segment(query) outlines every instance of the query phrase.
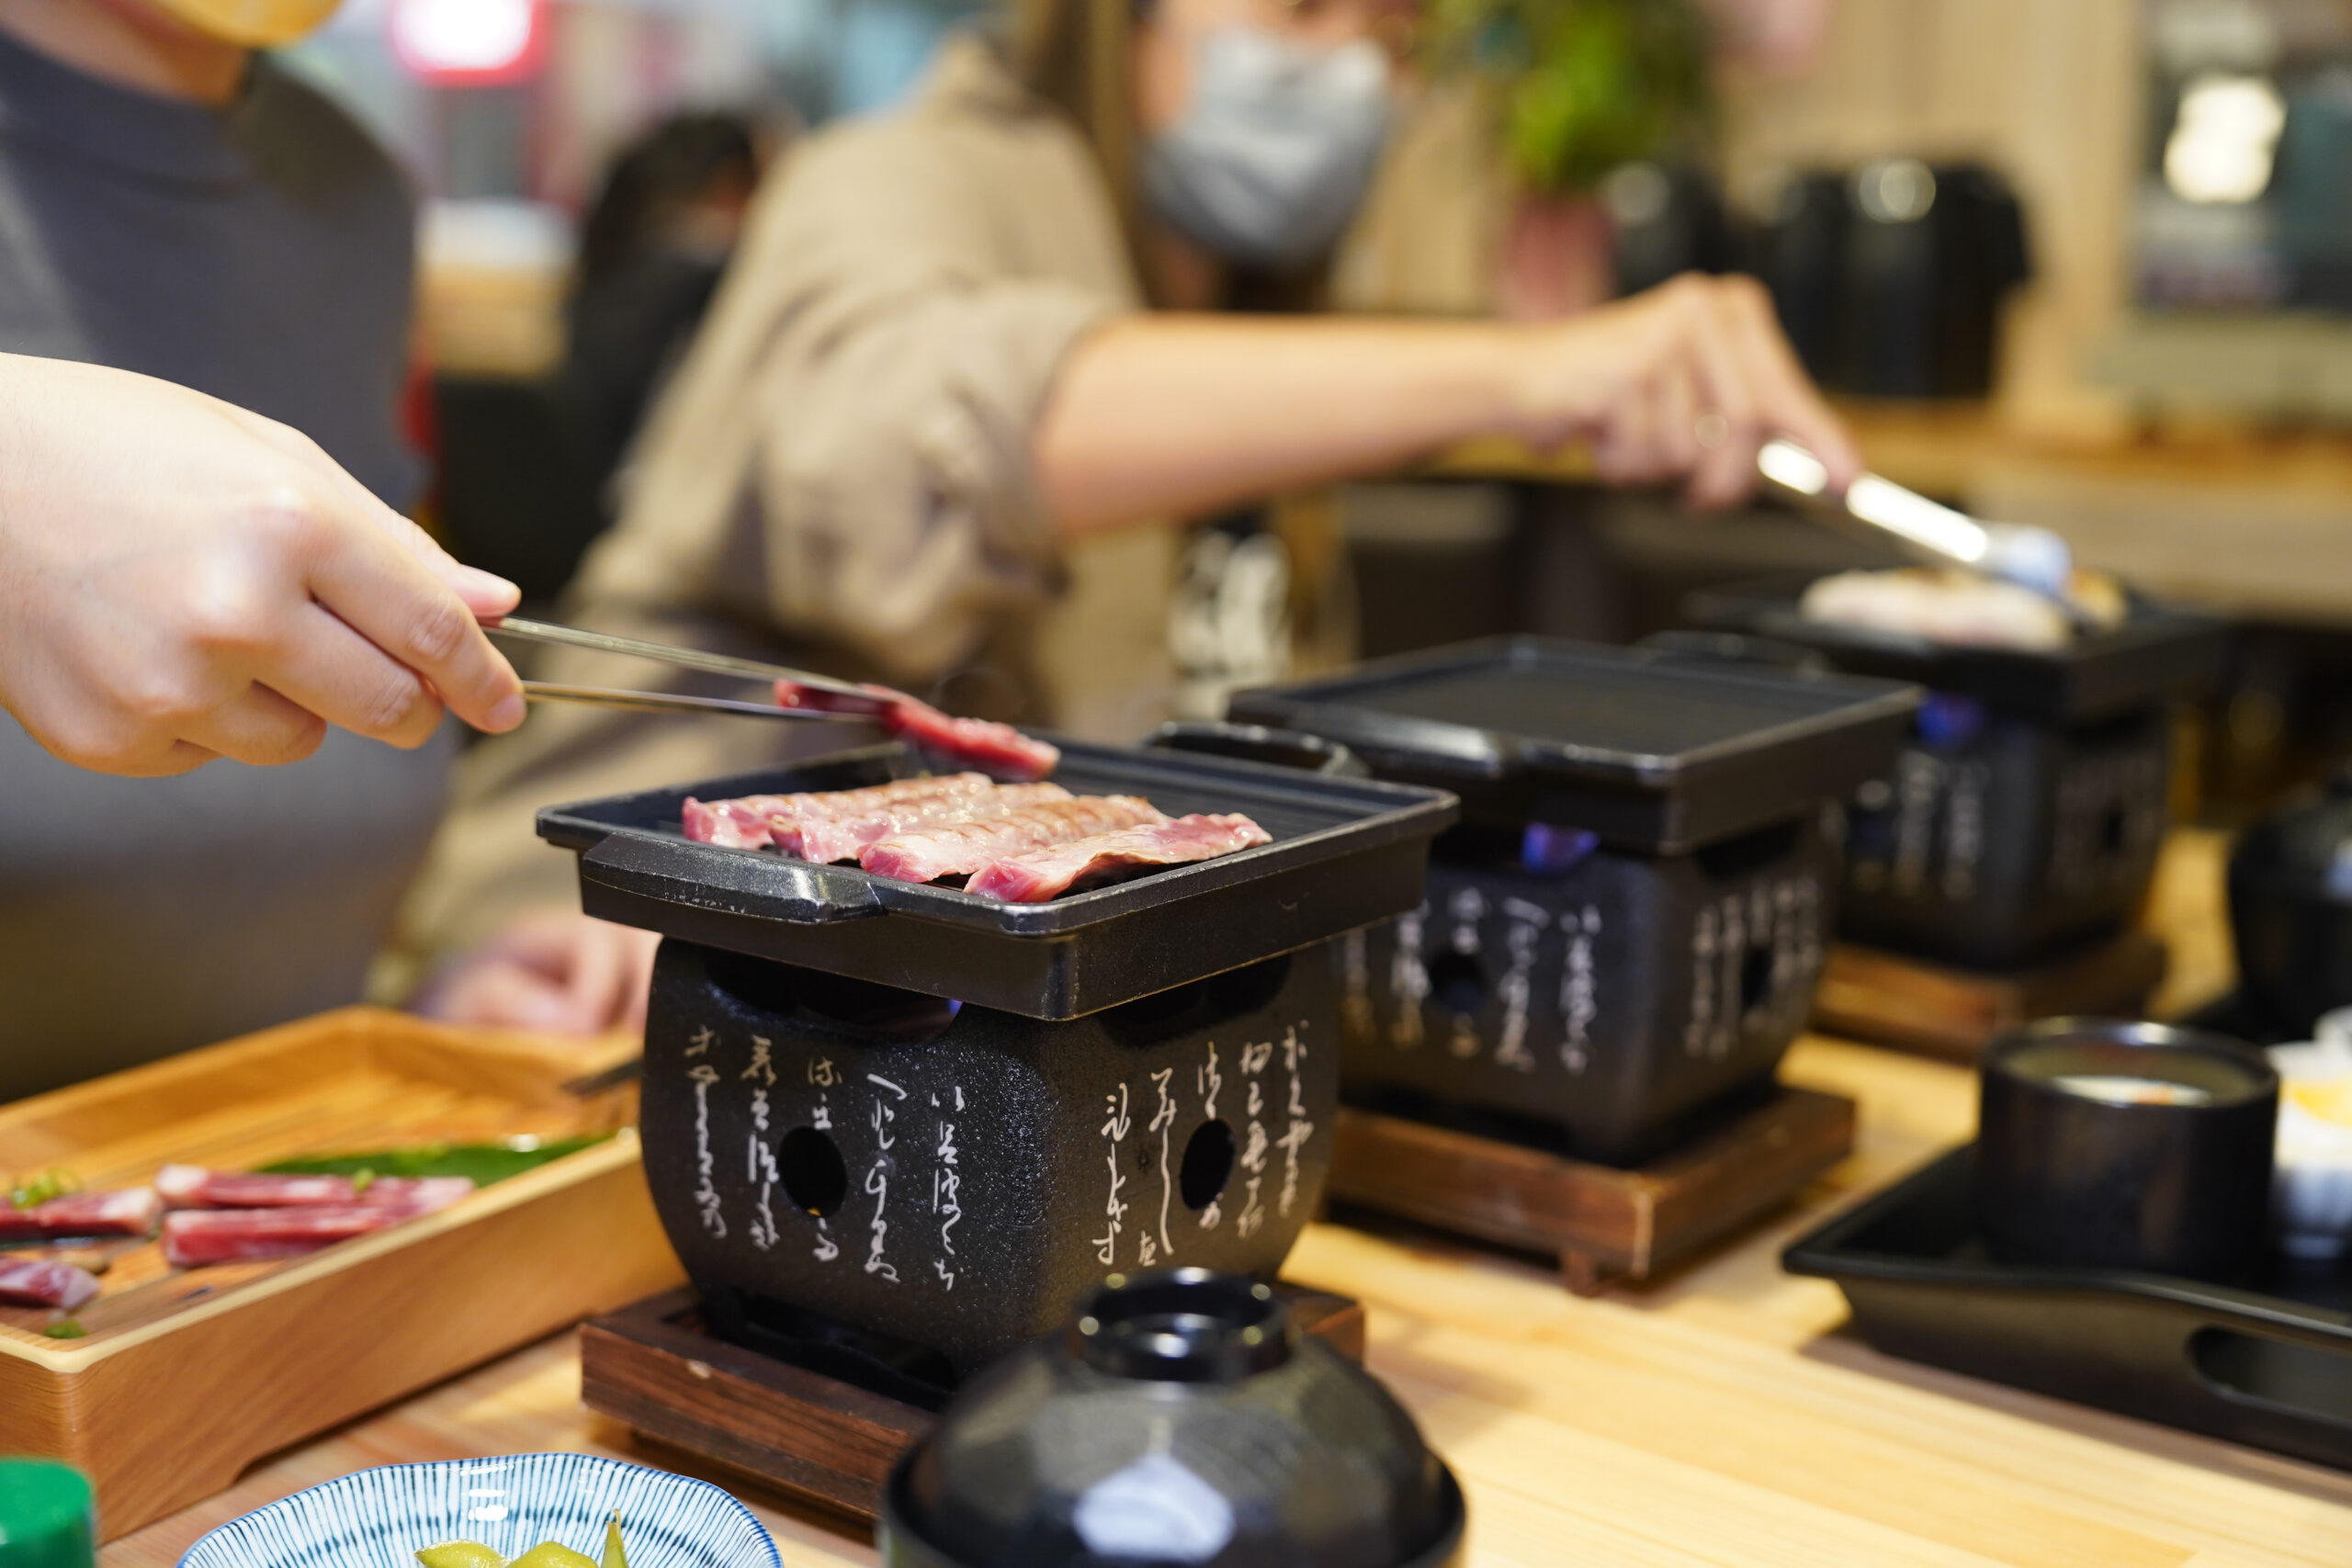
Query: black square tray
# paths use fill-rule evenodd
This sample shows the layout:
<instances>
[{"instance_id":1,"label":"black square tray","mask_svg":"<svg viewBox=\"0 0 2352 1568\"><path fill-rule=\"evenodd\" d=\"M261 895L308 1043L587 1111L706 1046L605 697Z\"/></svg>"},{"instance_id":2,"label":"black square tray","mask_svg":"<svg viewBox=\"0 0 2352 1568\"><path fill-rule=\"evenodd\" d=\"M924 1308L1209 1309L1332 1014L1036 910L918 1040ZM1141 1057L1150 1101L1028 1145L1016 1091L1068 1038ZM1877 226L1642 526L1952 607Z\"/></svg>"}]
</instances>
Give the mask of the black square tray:
<instances>
[{"instance_id":1,"label":"black square tray","mask_svg":"<svg viewBox=\"0 0 2352 1568\"><path fill-rule=\"evenodd\" d=\"M1535 821L1594 832L1618 848L1676 854L1811 811L1890 772L1921 696L1916 688L1872 680L1729 664L1700 666L1671 651L1607 647L1532 637L1504 637L1379 660L1327 679L1237 694L1230 704L1235 719L1307 733L1349 746L1381 777L1448 788L1461 796L1465 817L1503 827Z\"/></svg>"},{"instance_id":2,"label":"black square tray","mask_svg":"<svg viewBox=\"0 0 2352 1568\"><path fill-rule=\"evenodd\" d=\"M1960 1148L1800 1239L1782 1257L1791 1273L1834 1280L1846 1294L1863 1338L1889 1354L2340 1468L2352 1468L2352 1269L2278 1259L2268 1276L2237 1289L2172 1277L2005 1265L1988 1258L1974 1224L1971 1149Z\"/></svg>"},{"instance_id":3,"label":"black square tray","mask_svg":"<svg viewBox=\"0 0 2352 1568\"><path fill-rule=\"evenodd\" d=\"M1939 692L1968 696L2012 716L2083 724L2199 693L2217 679L2230 624L2218 617L2135 599L2125 622L2113 631L2078 637L2064 649L2037 651L1967 646L1870 628L1841 626L1806 619L1798 609L1803 593L1818 574L1799 572L1702 591L1687 600L1687 614L1701 626L1753 634L1816 649L1847 672L1917 682Z\"/></svg>"},{"instance_id":4,"label":"black square tray","mask_svg":"<svg viewBox=\"0 0 2352 1568\"><path fill-rule=\"evenodd\" d=\"M684 800L849 788L920 771L912 753L897 742L675 787L545 808L537 820L541 838L579 853L583 909L590 915L725 949L1044 1020L1073 1019L1297 949L1412 909L1420 899L1429 840L1456 819L1455 801L1443 792L1327 776L1231 759L1065 742L1054 780L1079 794L1139 794L1167 813L1245 812L1273 836L1269 845L1035 905L1009 905L951 888L878 877L852 865L813 865L774 853L690 842L680 828Z\"/></svg>"}]
</instances>

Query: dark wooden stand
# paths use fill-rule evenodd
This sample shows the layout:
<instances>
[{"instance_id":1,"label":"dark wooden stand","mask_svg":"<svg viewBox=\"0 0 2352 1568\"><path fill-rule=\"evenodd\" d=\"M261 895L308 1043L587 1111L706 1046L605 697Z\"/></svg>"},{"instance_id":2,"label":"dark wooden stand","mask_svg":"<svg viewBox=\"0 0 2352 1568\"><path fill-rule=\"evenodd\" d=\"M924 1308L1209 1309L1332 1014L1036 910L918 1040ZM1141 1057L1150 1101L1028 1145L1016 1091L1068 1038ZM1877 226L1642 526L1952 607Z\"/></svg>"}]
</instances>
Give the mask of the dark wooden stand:
<instances>
[{"instance_id":1,"label":"dark wooden stand","mask_svg":"<svg viewBox=\"0 0 2352 1568\"><path fill-rule=\"evenodd\" d=\"M1498 1244L1555 1255L1567 1288L1583 1296L1595 1293L1611 1280L1638 1280L1732 1231L1782 1201L1851 1152L1856 1104L1844 1097L1784 1087L1755 1109L1647 1166L1625 1170L1390 1114L1343 1106L1338 1121L1329 1196Z\"/></svg>"},{"instance_id":2,"label":"dark wooden stand","mask_svg":"<svg viewBox=\"0 0 2352 1568\"><path fill-rule=\"evenodd\" d=\"M788 1495L870 1522L878 1515L881 1489L900 1454L931 1429L938 1417L923 1409L716 1338L705 1329L695 1292L684 1289L652 1297L582 1326L582 1400L590 1408L626 1423L641 1435L726 1466ZM1301 1326L1356 1360L1364 1354L1364 1311L1354 1300L1286 1286L1279 1287Z\"/></svg>"},{"instance_id":3,"label":"dark wooden stand","mask_svg":"<svg viewBox=\"0 0 2352 1568\"><path fill-rule=\"evenodd\" d=\"M1821 1031L1971 1065L1994 1035L2038 1018L2076 1015L2139 1017L2167 970L2167 953L2160 940L2132 929L2106 942L2034 968L2007 973L1982 972L1941 965L1847 942L1832 948L1816 998L1813 1024Z\"/></svg>"}]
</instances>

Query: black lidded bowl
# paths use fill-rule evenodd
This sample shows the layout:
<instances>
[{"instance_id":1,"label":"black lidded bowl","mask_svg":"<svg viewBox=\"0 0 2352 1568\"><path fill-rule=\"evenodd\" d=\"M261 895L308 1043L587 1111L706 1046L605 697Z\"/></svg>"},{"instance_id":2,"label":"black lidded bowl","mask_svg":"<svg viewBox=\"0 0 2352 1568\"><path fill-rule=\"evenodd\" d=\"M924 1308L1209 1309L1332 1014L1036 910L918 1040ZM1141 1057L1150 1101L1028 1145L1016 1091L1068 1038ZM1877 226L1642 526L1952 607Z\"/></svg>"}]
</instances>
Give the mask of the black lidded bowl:
<instances>
[{"instance_id":1,"label":"black lidded bowl","mask_svg":"<svg viewBox=\"0 0 2352 1568\"><path fill-rule=\"evenodd\" d=\"M2225 1282L2249 1274L2265 1255L2278 1093L2278 1076L2258 1050L2226 1036L2145 1022L2060 1018L2042 1021L1996 1040L1984 1054L1976 1185L1979 1219L1993 1251L2005 1261L2181 1275Z\"/></svg>"},{"instance_id":2,"label":"black lidded bowl","mask_svg":"<svg viewBox=\"0 0 2352 1568\"><path fill-rule=\"evenodd\" d=\"M1410 1416L1372 1376L1318 1341L1305 1337L1269 1287L1247 1278L1186 1269L1109 1279L1080 1304L1068 1328L1004 1358L966 1387L934 1430L899 1461L886 1487L877 1542L885 1568L1420 1568L1458 1563L1467 1515L1457 1482L1423 1442Z\"/></svg>"}]
</instances>

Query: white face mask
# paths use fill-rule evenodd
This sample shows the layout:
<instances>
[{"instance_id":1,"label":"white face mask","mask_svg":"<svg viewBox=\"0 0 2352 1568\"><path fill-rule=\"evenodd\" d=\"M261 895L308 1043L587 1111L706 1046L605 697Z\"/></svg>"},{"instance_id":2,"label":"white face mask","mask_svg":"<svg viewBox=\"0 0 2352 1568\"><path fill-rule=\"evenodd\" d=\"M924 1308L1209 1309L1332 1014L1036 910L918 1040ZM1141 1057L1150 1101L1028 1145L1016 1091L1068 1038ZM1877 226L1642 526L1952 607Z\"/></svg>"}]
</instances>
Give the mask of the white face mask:
<instances>
[{"instance_id":1,"label":"white face mask","mask_svg":"<svg viewBox=\"0 0 2352 1568\"><path fill-rule=\"evenodd\" d=\"M1351 221L1374 175L1389 123L1388 58L1380 46L1363 39L1334 48L1316 48L1262 30L1237 27L1206 35L1193 51L1191 102L1179 120L1148 142L1139 165L1144 197L1154 213L1192 242L1231 262L1279 270L1295 269L1329 251Z\"/></svg>"}]
</instances>

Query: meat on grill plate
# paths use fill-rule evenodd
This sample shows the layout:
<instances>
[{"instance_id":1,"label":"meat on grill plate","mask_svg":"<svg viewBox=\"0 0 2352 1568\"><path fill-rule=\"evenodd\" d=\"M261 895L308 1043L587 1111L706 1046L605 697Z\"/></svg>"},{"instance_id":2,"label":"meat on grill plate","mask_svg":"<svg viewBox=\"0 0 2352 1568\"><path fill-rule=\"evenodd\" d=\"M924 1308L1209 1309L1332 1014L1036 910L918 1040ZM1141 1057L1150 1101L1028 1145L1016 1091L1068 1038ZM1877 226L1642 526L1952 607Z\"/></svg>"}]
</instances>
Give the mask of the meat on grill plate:
<instances>
[{"instance_id":1,"label":"meat on grill plate","mask_svg":"<svg viewBox=\"0 0 2352 1568\"><path fill-rule=\"evenodd\" d=\"M795 826L805 820L873 812L912 801L944 795L984 795L996 786L984 773L968 773L939 777L928 776L896 780L881 784L848 790L752 796L706 803L689 796L683 808L684 835L691 840L732 848L757 849L775 845L774 826L779 818ZM786 852L799 853L797 839Z\"/></svg>"},{"instance_id":2,"label":"meat on grill plate","mask_svg":"<svg viewBox=\"0 0 2352 1568\"><path fill-rule=\"evenodd\" d=\"M1019 809L1071 799L1069 790L1050 783L992 786L981 793L916 797L865 813L822 815L802 818L797 828L788 828L786 818L772 818L769 825L777 849L818 864L856 859L869 845L919 829L960 825L1002 817Z\"/></svg>"},{"instance_id":3,"label":"meat on grill plate","mask_svg":"<svg viewBox=\"0 0 2352 1568\"><path fill-rule=\"evenodd\" d=\"M1075 886L1122 872L1205 861L1270 842L1272 835L1249 818L1238 814L1193 815L1129 828L997 859L978 872L967 885L967 892L1012 903L1045 903Z\"/></svg>"},{"instance_id":4,"label":"meat on grill plate","mask_svg":"<svg viewBox=\"0 0 2352 1568\"><path fill-rule=\"evenodd\" d=\"M1123 829L1166 820L1163 815L1140 797L1118 796L1081 796L1034 806L975 822L916 829L875 842L861 853L858 863L868 872L899 880L919 883L976 873L997 859Z\"/></svg>"}]
</instances>

